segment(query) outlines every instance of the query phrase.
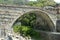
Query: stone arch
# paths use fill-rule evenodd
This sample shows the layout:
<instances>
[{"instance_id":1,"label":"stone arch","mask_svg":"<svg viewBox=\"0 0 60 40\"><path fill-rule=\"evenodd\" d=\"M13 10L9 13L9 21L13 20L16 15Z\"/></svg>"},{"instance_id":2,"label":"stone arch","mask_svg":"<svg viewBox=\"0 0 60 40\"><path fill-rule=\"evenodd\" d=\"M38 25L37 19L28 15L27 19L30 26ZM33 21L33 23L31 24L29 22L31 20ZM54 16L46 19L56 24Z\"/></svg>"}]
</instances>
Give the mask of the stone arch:
<instances>
[{"instance_id":1,"label":"stone arch","mask_svg":"<svg viewBox=\"0 0 60 40\"><path fill-rule=\"evenodd\" d=\"M23 15L26 14L27 13L31 13L35 12L37 15L37 13L41 14L38 12L41 12L42 17L45 18L46 21L48 21L48 25L53 25L51 26L53 27L48 27L52 30L50 31L55 31L53 30L54 28L54 24L50 17L49 16L47 12L40 10L32 10L34 11L30 11L23 13ZM13 22L12 27L14 24L22 15L17 18L15 18L17 19ZM48 17L43 17L43 15L47 16ZM49 19L46 19L47 18ZM50 23L51 24L49 24L49 23Z\"/></svg>"}]
</instances>

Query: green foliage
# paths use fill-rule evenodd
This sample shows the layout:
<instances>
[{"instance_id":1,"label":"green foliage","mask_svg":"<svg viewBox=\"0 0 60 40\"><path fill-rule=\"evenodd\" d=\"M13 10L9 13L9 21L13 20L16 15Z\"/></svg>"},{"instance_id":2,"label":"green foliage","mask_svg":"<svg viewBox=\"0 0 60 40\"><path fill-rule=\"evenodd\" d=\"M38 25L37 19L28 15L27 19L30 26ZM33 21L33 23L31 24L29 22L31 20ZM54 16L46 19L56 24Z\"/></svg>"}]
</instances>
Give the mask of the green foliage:
<instances>
[{"instance_id":1,"label":"green foliage","mask_svg":"<svg viewBox=\"0 0 60 40\"><path fill-rule=\"evenodd\" d=\"M23 36L27 36L30 37L28 36L35 38L40 38L40 34L38 32L34 31L35 30L31 28L28 26L24 26L16 25L12 28L15 30L13 31L17 33L18 32Z\"/></svg>"},{"instance_id":2,"label":"green foliage","mask_svg":"<svg viewBox=\"0 0 60 40\"><path fill-rule=\"evenodd\" d=\"M15 33L19 32L20 26L21 25L14 25L13 28L14 32L17 32Z\"/></svg>"},{"instance_id":3,"label":"green foliage","mask_svg":"<svg viewBox=\"0 0 60 40\"><path fill-rule=\"evenodd\" d=\"M29 2L28 5L33 6L38 6L39 7L51 5L52 6L56 4L53 0L37 0L37 2Z\"/></svg>"},{"instance_id":4,"label":"green foliage","mask_svg":"<svg viewBox=\"0 0 60 40\"><path fill-rule=\"evenodd\" d=\"M13 29L15 30L13 31L17 33L18 31L21 35L22 33L22 36L26 36L30 35L30 36L34 34L34 33L33 29L28 26L25 26L15 25Z\"/></svg>"},{"instance_id":5,"label":"green foliage","mask_svg":"<svg viewBox=\"0 0 60 40\"><path fill-rule=\"evenodd\" d=\"M36 19L36 15L33 13L30 14L28 13L24 15L17 21L21 21L22 25L28 26L32 26L33 23Z\"/></svg>"},{"instance_id":6,"label":"green foliage","mask_svg":"<svg viewBox=\"0 0 60 40\"><path fill-rule=\"evenodd\" d=\"M21 32L23 35L24 36L31 35L26 33L29 32L30 32L31 28L27 26L22 26L22 28Z\"/></svg>"}]
</instances>

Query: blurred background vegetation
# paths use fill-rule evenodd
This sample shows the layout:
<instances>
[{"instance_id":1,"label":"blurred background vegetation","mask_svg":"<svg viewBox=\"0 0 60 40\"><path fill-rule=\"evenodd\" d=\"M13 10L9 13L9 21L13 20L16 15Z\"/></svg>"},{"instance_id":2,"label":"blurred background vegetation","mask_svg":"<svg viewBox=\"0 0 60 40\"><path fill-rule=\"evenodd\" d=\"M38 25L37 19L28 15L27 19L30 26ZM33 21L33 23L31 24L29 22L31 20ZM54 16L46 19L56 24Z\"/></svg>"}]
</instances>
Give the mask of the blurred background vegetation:
<instances>
[{"instance_id":1,"label":"blurred background vegetation","mask_svg":"<svg viewBox=\"0 0 60 40\"><path fill-rule=\"evenodd\" d=\"M9 4L13 5L14 4L19 5L23 5L36 6L40 7L45 6L52 6L56 4L54 1L55 0L39 0L35 1L23 0L0 0L0 4Z\"/></svg>"}]
</instances>

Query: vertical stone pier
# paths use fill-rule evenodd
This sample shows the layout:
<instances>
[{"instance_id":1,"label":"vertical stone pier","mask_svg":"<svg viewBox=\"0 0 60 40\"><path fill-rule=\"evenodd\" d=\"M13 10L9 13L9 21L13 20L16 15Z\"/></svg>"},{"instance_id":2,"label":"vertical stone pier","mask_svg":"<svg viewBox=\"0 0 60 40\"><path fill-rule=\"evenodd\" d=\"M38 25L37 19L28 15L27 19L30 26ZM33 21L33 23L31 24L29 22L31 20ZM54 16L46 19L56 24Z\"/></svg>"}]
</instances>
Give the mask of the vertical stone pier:
<instances>
[{"instance_id":1,"label":"vertical stone pier","mask_svg":"<svg viewBox=\"0 0 60 40\"><path fill-rule=\"evenodd\" d=\"M57 18L56 25L57 32L60 32L60 14L57 14Z\"/></svg>"}]
</instances>

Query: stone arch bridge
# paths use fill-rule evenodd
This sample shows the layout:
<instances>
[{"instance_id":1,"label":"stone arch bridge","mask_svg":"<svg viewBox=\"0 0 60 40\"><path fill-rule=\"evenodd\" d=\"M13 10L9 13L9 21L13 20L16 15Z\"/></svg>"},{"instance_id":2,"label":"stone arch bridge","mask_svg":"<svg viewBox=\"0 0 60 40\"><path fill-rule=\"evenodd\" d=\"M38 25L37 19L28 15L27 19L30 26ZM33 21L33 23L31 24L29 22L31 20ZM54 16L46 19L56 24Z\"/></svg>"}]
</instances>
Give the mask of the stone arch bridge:
<instances>
[{"instance_id":1,"label":"stone arch bridge","mask_svg":"<svg viewBox=\"0 0 60 40\"><path fill-rule=\"evenodd\" d=\"M6 28L4 29L10 30L15 21L22 15L28 12L30 12L37 11L38 13L38 11L44 13L42 14L47 14L48 17L49 15L49 17L53 23L55 27L56 25L57 16L56 18L56 12L48 10L44 10L40 8L36 7L24 6L26 7L21 6L17 6L5 5L0 5L0 28L1 26L0 30L2 27L2 29Z\"/></svg>"}]
</instances>

